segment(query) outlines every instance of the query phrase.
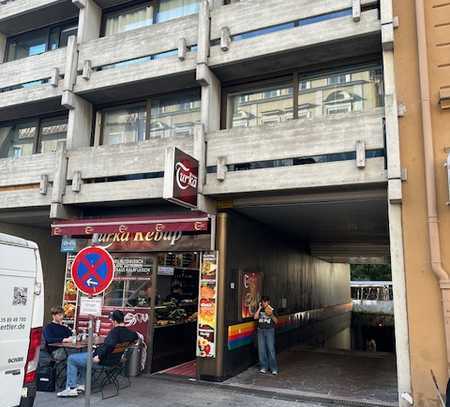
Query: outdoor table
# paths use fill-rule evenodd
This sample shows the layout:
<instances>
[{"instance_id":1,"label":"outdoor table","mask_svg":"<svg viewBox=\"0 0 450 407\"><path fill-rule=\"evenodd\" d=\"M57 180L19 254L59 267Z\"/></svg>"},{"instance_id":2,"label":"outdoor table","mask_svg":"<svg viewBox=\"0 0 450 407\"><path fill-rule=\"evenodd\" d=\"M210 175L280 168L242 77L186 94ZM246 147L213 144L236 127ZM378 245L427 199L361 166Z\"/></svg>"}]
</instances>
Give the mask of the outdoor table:
<instances>
[{"instance_id":1,"label":"outdoor table","mask_svg":"<svg viewBox=\"0 0 450 407\"><path fill-rule=\"evenodd\" d=\"M52 343L51 346L54 347L63 348L68 350L71 349L80 351L85 349L88 347L88 343L87 339L82 341L77 341L76 343L70 342L66 342ZM103 344L105 340L105 336L99 336L95 338L94 339L94 345L99 345Z\"/></svg>"}]
</instances>

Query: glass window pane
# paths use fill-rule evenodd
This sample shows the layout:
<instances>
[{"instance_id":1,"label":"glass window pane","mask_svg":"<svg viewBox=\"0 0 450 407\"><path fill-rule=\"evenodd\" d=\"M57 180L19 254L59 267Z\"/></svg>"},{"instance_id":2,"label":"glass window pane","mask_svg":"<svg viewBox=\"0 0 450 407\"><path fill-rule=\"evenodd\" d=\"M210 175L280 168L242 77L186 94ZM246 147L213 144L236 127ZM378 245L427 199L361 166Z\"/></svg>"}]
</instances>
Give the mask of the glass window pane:
<instances>
[{"instance_id":1,"label":"glass window pane","mask_svg":"<svg viewBox=\"0 0 450 407\"><path fill-rule=\"evenodd\" d=\"M144 105L127 106L109 110L105 110L103 115L104 119L103 123L103 144L108 145L135 142L141 141L145 139L146 121L146 110Z\"/></svg>"},{"instance_id":2,"label":"glass window pane","mask_svg":"<svg viewBox=\"0 0 450 407\"><path fill-rule=\"evenodd\" d=\"M59 42L59 48L66 47L68 42L68 38L71 36L76 36L78 27L77 25L72 25L74 26L68 26L61 30L61 32Z\"/></svg>"},{"instance_id":3,"label":"glass window pane","mask_svg":"<svg viewBox=\"0 0 450 407\"><path fill-rule=\"evenodd\" d=\"M105 28L105 36L127 31L151 25L153 24L154 6L152 5L147 5L142 7L125 10L119 13L114 13L106 17Z\"/></svg>"},{"instance_id":4,"label":"glass window pane","mask_svg":"<svg viewBox=\"0 0 450 407\"><path fill-rule=\"evenodd\" d=\"M170 96L165 98L155 99L152 98L150 131L150 137L165 137L193 135L194 127L196 123L200 123L200 95L197 91L192 93Z\"/></svg>"},{"instance_id":5,"label":"glass window pane","mask_svg":"<svg viewBox=\"0 0 450 407\"><path fill-rule=\"evenodd\" d=\"M299 92L299 118L307 118L309 119L331 115L356 112L370 111L378 107L383 106L383 100L384 94L381 68L368 69L343 72L338 72L326 75L308 78L300 81Z\"/></svg>"},{"instance_id":6,"label":"glass window pane","mask_svg":"<svg viewBox=\"0 0 450 407\"><path fill-rule=\"evenodd\" d=\"M43 53L47 51L48 31L46 28L41 30L35 31L21 35L12 39L8 43L8 61L11 61Z\"/></svg>"},{"instance_id":7,"label":"glass window pane","mask_svg":"<svg viewBox=\"0 0 450 407\"><path fill-rule=\"evenodd\" d=\"M60 27L56 27L52 29L51 29L50 33L49 46L49 50L54 50L58 48L59 46L60 30L61 32Z\"/></svg>"},{"instance_id":8,"label":"glass window pane","mask_svg":"<svg viewBox=\"0 0 450 407\"><path fill-rule=\"evenodd\" d=\"M4 157L19 158L17 157L32 155L34 148L34 144L37 133L37 127L35 122L28 122L15 125L7 126L0 128L0 156Z\"/></svg>"},{"instance_id":9,"label":"glass window pane","mask_svg":"<svg viewBox=\"0 0 450 407\"><path fill-rule=\"evenodd\" d=\"M65 140L67 135L67 117L61 117L59 118L54 118L50 119L42 120L40 130L40 143L39 150L41 153L54 152L57 150L57 145L59 140Z\"/></svg>"},{"instance_id":10,"label":"glass window pane","mask_svg":"<svg viewBox=\"0 0 450 407\"><path fill-rule=\"evenodd\" d=\"M115 280L117 281L112 281L111 285L106 289L104 296L104 306L108 306L123 307L124 301L124 291L125 281L119 281Z\"/></svg>"},{"instance_id":11,"label":"glass window pane","mask_svg":"<svg viewBox=\"0 0 450 407\"><path fill-rule=\"evenodd\" d=\"M200 0L161 0L160 3L157 18L157 22L162 22L172 20L172 19L192 14L198 13Z\"/></svg>"},{"instance_id":12,"label":"glass window pane","mask_svg":"<svg viewBox=\"0 0 450 407\"><path fill-rule=\"evenodd\" d=\"M150 279L144 280L129 280L126 282L125 299L125 307L150 307L151 303L152 283Z\"/></svg>"},{"instance_id":13,"label":"glass window pane","mask_svg":"<svg viewBox=\"0 0 450 407\"><path fill-rule=\"evenodd\" d=\"M270 87L237 95L231 96L231 104L230 127L251 127L287 121L293 119L293 94L291 86L279 86L275 87Z\"/></svg>"}]
</instances>

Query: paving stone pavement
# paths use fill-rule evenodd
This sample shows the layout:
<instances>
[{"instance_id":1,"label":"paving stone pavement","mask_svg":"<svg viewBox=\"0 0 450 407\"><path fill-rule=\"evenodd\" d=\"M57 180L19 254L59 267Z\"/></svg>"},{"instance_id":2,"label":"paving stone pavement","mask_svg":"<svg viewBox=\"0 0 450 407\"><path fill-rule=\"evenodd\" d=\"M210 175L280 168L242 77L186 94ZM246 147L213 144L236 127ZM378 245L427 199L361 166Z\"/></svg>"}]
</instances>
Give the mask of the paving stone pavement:
<instances>
[{"instance_id":1,"label":"paving stone pavement","mask_svg":"<svg viewBox=\"0 0 450 407\"><path fill-rule=\"evenodd\" d=\"M182 381L167 380L160 378L139 377L133 379L131 388L123 389L117 397L102 401L99 394L92 395L91 407L213 407L234 407L241 406L264 407L324 407L320 404L281 400L280 399L264 397L234 390L224 389L217 385L203 385ZM38 393L34 407L84 407L85 403L84 396L73 399L65 399L57 398L55 393Z\"/></svg>"}]
</instances>

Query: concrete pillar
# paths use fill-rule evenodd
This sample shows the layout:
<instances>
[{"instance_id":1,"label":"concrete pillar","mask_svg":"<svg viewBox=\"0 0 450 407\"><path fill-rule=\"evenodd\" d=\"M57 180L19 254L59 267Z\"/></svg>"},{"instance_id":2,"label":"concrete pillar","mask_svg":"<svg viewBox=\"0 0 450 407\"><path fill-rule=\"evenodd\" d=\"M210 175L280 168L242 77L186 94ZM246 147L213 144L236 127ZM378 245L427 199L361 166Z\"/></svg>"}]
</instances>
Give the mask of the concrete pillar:
<instances>
[{"instance_id":1,"label":"concrete pillar","mask_svg":"<svg viewBox=\"0 0 450 407\"><path fill-rule=\"evenodd\" d=\"M198 40L197 63L200 64L207 64L209 55L210 47L210 13L209 4L207 0L203 0L200 4L199 17Z\"/></svg>"},{"instance_id":2,"label":"concrete pillar","mask_svg":"<svg viewBox=\"0 0 450 407\"><path fill-rule=\"evenodd\" d=\"M6 59L7 37L2 33L0 33L0 63L4 63L5 62L7 58Z\"/></svg>"},{"instance_id":3,"label":"concrete pillar","mask_svg":"<svg viewBox=\"0 0 450 407\"><path fill-rule=\"evenodd\" d=\"M81 97L70 92L64 92L62 99L62 104L69 109L69 113L67 135L67 141L66 145L68 151L76 148L90 146L91 142L91 138L93 118L93 105Z\"/></svg>"},{"instance_id":4,"label":"concrete pillar","mask_svg":"<svg viewBox=\"0 0 450 407\"><path fill-rule=\"evenodd\" d=\"M77 43L81 44L85 42L99 38L100 34L101 25L102 17L102 9L96 4L94 0L86 0L82 3L83 5L80 9L78 30L77 39Z\"/></svg>"},{"instance_id":5,"label":"concrete pillar","mask_svg":"<svg viewBox=\"0 0 450 407\"><path fill-rule=\"evenodd\" d=\"M221 96L221 83L209 67L205 64L197 65L197 80L200 84L202 88L201 95L201 123L204 125L206 133L220 129Z\"/></svg>"}]
</instances>

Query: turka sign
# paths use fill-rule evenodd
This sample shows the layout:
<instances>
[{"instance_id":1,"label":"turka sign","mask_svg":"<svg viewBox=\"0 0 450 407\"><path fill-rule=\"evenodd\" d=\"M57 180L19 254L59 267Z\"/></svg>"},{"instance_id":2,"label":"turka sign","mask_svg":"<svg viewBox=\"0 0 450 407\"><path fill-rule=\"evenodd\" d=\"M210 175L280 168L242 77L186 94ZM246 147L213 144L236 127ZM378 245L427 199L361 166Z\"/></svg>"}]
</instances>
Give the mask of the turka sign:
<instances>
[{"instance_id":1,"label":"turka sign","mask_svg":"<svg viewBox=\"0 0 450 407\"><path fill-rule=\"evenodd\" d=\"M163 198L170 201L189 208L195 208L197 205L199 163L195 158L174 147L168 147L166 153Z\"/></svg>"}]
</instances>

